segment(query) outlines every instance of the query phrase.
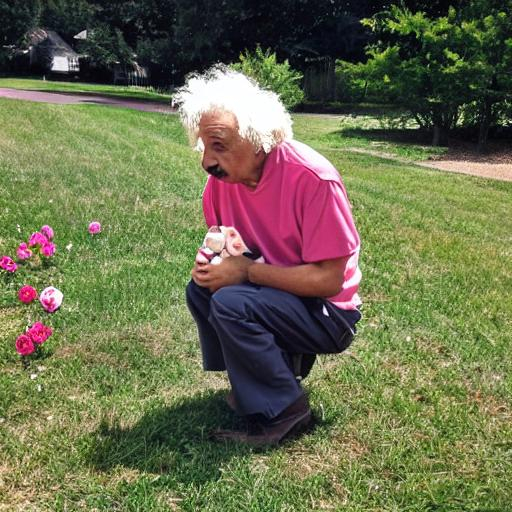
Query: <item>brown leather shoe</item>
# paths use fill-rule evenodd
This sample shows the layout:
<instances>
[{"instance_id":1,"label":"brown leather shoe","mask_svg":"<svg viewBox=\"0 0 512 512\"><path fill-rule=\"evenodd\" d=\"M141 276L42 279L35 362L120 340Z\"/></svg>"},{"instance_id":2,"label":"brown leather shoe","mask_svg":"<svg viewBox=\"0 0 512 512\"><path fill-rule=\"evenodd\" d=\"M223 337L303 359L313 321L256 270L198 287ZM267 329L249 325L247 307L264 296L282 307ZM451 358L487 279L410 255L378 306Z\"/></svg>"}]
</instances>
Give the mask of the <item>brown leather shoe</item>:
<instances>
[{"instance_id":1,"label":"brown leather shoe","mask_svg":"<svg viewBox=\"0 0 512 512\"><path fill-rule=\"evenodd\" d=\"M243 443L253 446L277 445L286 438L306 430L312 421L311 412L306 395L302 395L276 417L266 421L261 419L248 418L248 427L246 431L223 430L215 430L209 435L213 440L220 441L231 441Z\"/></svg>"}]
</instances>

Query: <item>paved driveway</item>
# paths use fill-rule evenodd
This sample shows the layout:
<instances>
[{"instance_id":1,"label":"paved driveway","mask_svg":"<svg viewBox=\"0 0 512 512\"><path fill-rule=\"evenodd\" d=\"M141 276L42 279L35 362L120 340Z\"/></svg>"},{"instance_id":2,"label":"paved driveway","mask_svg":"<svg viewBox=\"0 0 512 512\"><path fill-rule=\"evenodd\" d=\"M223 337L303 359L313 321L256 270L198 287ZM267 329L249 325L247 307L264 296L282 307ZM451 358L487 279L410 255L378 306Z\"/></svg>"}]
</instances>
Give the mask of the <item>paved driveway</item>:
<instances>
[{"instance_id":1,"label":"paved driveway","mask_svg":"<svg viewBox=\"0 0 512 512\"><path fill-rule=\"evenodd\" d=\"M47 92L6 88L0 88L0 97L38 102L60 104L92 104L112 106L135 109L141 111L156 112L169 114L175 111L169 104L130 99L92 94L72 93L63 93Z\"/></svg>"}]
</instances>

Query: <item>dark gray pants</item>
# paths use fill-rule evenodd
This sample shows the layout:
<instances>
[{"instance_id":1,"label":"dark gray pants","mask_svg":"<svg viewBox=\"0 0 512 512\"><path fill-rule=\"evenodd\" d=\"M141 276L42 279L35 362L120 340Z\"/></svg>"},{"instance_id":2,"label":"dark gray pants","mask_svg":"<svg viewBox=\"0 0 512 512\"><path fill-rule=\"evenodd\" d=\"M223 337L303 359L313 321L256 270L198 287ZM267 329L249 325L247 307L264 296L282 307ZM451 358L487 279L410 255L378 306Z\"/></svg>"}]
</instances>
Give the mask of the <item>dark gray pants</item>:
<instances>
[{"instance_id":1,"label":"dark gray pants","mask_svg":"<svg viewBox=\"0 0 512 512\"><path fill-rule=\"evenodd\" d=\"M208 371L219 371L226 370L240 411L245 415L261 413L268 418L273 418L303 394L290 365L290 354L316 354L341 352L351 343L356 324L360 317L359 311L342 311L322 298L302 298L273 288L247 284L223 287L213 294L191 281L186 289L187 303L197 324L202 351L204 369Z\"/></svg>"}]
</instances>

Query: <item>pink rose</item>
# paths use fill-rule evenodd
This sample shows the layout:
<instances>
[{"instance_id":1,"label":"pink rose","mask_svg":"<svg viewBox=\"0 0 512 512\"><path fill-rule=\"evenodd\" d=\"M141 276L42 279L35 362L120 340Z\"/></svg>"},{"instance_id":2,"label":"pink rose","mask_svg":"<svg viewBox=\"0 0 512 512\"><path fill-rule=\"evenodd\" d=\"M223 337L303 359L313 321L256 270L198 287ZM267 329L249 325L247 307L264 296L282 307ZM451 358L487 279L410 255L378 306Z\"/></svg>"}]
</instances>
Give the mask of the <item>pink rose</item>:
<instances>
[{"instance_id":1,"label":"pink rose","mask_svg":"<svg viewBox=\"0 0 512 512\"><path fill-rule=\"evenodd\" d=\"M90 223L88 229L89 233L93 235L97 234L101 232L101 225L99 222L95 221L94 221Z\"/></svg>"},{"instance_id":2,"label":"pink rose","mask_svg":"<svg viewBox=\"0 0 512 512\"><path fill-rule=\"evenodd\" d=\"M16 340L16 350L20 355L25 356L32 354L34 352L35 348L31 337L25 334L21 334Z\"/></svg>"},{"instance_id":3,"label":"pink rose","mask_svg":"<svg viewBox=\"0 0 512 512\"><path fill-rule=\"evenodd\" d=\"M50 327L46 326L40 322L35 322L27 332L26 334L30 337L33 343L40 344L44 343L52 334L52 330Z\"/></svg>"},{"instance_id":4,"label":"pink rose","mask_svg":"<svg viewBox=\"0 0 512 512\"><path fill-rule=\"evenodd\" d=\"M32 252L28 247L26 243L21 243L18 248L17 250L17 254L18 258L22 260L30 258L32 256Z\"/></svg>"},{"instance_id":5,"label":"pink rose","mask_svg":"<svg viewBox=\"0 0 512 512\"><path fill-rule=\"evenodd\" d=\"M24 303L27 304L31 303L33 300L37 298L37 292L33 287L29 285L26 285L19 289L18 296L19 300Z\"/></svg>"},{"instance_id":6,"label":"pink rose","mask_svg":"<svg viewBox=\"0 0 512 512\"><path fill-rule=\"evenodd\" d=\"M41 246L41 254L46 257L50 257L54 255L55 253L55 244L49 241L47 242Z\"/></svg>"},{"instance_id":7,"label":"pink rose","mask_svg":"<svg viewBox=\"0 0 512 512\"><path fill-rule=\"evenodd\" d=\"M53 287L46 287L41 293L39 298L40 302L43 307L47 312L52 313L58 309L61 305L63 298L63 294L57 289Z\"/></svg>"},{"instance_id":8,"label":"pink rose","mask_svg":"<svg viewBox=\"0 0 512 512\"><path fill-rule=\"evenodd\" d=\"M48 240L45 235L39 232L34 232L31 236L28 244L30 247L38 245L43 245L48 242Z\"/></svg>"},{"instance_id":9,"label":"pink rose","mask_svg":"<svg viewBox=\"0 0 512 512\"><path fill-rule=\"evenodd\" d=\"M54 236L54 232L52 228L48 225L45 225L41 227L40 232L41 233L49 240L52 240Z\"/></svg>"},{"instance_id":10,"label":"pink rose","mask_svg":"<svg viewBox=\"0 0 512 512\"><path fill-rule=\"evenodd\" d=\"M16 263L8 256L2 256L0 259L0 268L7 271L12 273L16 271L17 267Z\"/></svg>"}]
</instances>

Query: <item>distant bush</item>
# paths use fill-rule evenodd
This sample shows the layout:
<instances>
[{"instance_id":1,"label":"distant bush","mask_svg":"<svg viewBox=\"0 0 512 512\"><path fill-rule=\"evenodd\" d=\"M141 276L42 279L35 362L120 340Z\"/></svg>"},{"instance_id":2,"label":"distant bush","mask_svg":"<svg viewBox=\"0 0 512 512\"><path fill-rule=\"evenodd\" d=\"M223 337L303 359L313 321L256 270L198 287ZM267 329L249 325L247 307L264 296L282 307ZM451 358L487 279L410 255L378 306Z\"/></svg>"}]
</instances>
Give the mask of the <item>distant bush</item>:
<instances>
[{"instance_id":1,"label":"distant bush","mask_svg":"<svg viewBox=\"0 0 512 512\"><path fill-rule=\"evenodd\" d=\"M336 100L342 102L355 103L365 101L367 95L368 81L362 76L360 70L360 65L340 60L336 60L335 72L336 82Z\"/></svg>"},{"instance_id":2,"label":"distant bush","mask_svg":"<svg viewBox=\"0 0 512 512\"><path fill-rule=\"evenodd\" d=\"M509 13L512 8L512 0L471 0L458 10L450 8L446 16L431 19L422 12L414 13L404 7L392 6L385 17L379 15L361 21L378 34L386 33L392 35L392 39L367 47L368 61L363 66L367 81L377 90L381 88L383 99L390 102L397 101L410 111L410 115L420 126L433 132L433 144L438 145L455 127L474 128L473 132L478 138L479 149L484 149L490 129L506 126L509 121L512 90L512 18Z\"/></svg>"},{"instance_id":3,"label":"distant bush","mask_svg":"<svg viewBox=\"0 0 512 512\"><path fill-rule=\"evenodd\" d=\"M264 51L258 46L252 54L247 50L239 56L240 61L236 63L231 64L232 69L239 71L254 79L263 87L269 89L278 94L286 107L290 109L301 103L304 99L304 93L300 85L302 78L302 74L290 67L288 59L281 63L277 63L277 58L275 53L271 53L271 48Z\"/></svg>"}]
</instances>

